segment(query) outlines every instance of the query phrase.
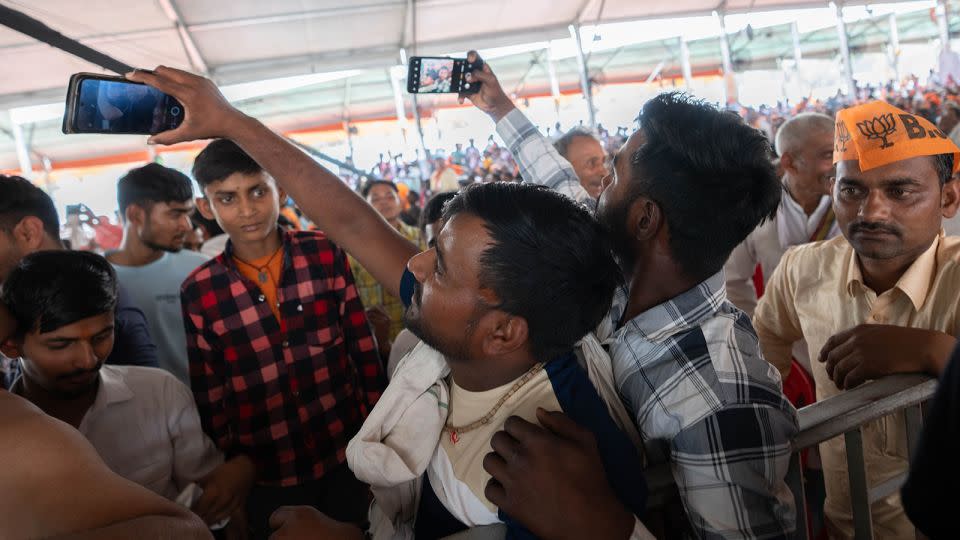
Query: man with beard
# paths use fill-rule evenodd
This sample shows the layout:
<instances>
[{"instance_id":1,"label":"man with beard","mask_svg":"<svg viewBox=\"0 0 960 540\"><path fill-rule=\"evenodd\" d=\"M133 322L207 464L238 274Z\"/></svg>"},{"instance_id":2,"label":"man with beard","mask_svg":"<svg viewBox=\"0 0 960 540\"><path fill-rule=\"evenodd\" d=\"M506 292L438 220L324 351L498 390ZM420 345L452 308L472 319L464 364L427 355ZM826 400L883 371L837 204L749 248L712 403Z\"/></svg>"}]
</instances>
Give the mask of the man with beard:
<instances>
[{"instance_id":1,"label":"man with beard","mask_svg":"<svg viewBox=\"0 0 960 540\"><path fill-rule=\"evenodd\" d=\"M687 517L664 533L702 538L792 538L796 520L794 500L784 480L797 427L796 412L783 396L779 374L764 359L748 316L727 301L722 268L732 250L765 219L772 217L780 201L781 188L770 160L771 150L766 138L736 116L678 94L661 94L645 104L638 119L640 126L618 152L597 204L583 187L571 167L505 94L487 62L482 71L468 75L482 83L480 92L466 97L495 121L497 130L517 159L523 178L552 188L579 201L598 207L598 217L608 234L629 286L619 289L611 310L595 333L609 348L616 385L642 436L650 465L669 462ZM531 527L551 527L562 530L574 524L576 486L564 481L562 472L573 466L590 467L583 450L572 442L583 436L574 430L545 429L519 421L506 429L512 442L495 452L507 465L492 476L505 487L497 502Z\"/></svg>"},{"instance_id":2,"label":"man with beard","mask_svg":"<svg viewBox=\"0 0 960 540\"><path fill-rule=\"evenodd\" d=\"M942 235L942 220L954 216L960 203L957 181L951 178L960 165L960 149L927 120L878 101L841 111L838 115L834 158L837 168L833 189L834 208L843 236L826 242L796 247L787 252L760 301L753 320L767 359L782 370L789 364L791 346L800 339L806 339L812 358L818 398L826 399L869 380L895 373L916 372L941 373L960 333L960 313L957 300L960 275L960 239ZM904 415L900 412L863 426L864 455L869 485L876 486L908 470ZM853 537L853 527L844 440L840 437L820 445L827 490L825 510L831 537ZM872 505L875 538L906 538L915 535L896 493Z\"/></svg>"},{"instance_id":3,"label":"man with beard","mask_svg":"<svg viewBox=\"0 0 960 540\"><path fill-rule=\"evenodd\" d=\"M106 257L113 264L120 284L146 316L152 338L157 346L159 366L189 385L187 350L180 299L180 287L186 277L195 269L208 260L204 255L183 249L188 234L192 234L193 228L190 215L194 210L191 180L181 172L154 163L131 170L120 179L117 186L119 211L124 225L123 239L119 250L108 253Z\"/></svg>"},{"instance_id":4,"label":"man with beard","mask_svg":"<svg viewBox=\"0 0 960 540\"><path fill-rule=\"evenodd\" d=\"M608 308L620 275L598 225L583 208L541 187L506 184L479 185L456 197L445 209L446 222L433 249L420 253L338 178L262 124L230 107L210 80L160 66L154 73L136 72L127 76L175 96L187 108L185 122L176 130L151 137L158 144L215 136L231 138L286 190L317 225L361 262L389 292L410 303L405 322L424 342L408 355L354 442L371 451L358 453L361 467L351 466L383 481L374 487L402 489L400 513L383 512L385 527L416 528L417 538L442 537L470 527L505 522L523 538L531 535L493 502L498 490L489 488L482 463L496 470L500 463L482 459L489 447L500 448L503 438L494 434L511 414L550 423L551 416L542 409L561 410L591 429L592 463L605 472L589 476L595 469L569 471L565 478L581 487L577 509L602 518L582 521L568 532L575 537L625 538L646 532L634 517L642 512L645 488L635 448L619 429L573 353L573 346L601 320ZM272 522L283 529L278 539L311 518L287 524L288 511L280 510ZM317 537L324 537L325 523L314 511L297 511L314 518L307 530ZM530 530L537 537L554 537L553 530ZM351 529L354 538L363 537L359 529ZM427 416L410 413L415 406Z\"/></svg>"}]
</instances>

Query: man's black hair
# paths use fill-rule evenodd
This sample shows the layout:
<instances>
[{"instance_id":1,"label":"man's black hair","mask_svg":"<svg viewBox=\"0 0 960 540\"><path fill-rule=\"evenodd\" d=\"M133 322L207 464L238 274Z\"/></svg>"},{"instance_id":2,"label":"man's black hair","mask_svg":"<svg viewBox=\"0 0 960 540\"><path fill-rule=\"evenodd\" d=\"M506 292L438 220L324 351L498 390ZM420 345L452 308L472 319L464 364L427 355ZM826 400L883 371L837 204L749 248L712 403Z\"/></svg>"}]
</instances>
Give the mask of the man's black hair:
<instances>
[{"instance_id":1,"label":"man's black hair","mask_svg":"<svg viewBox=\"0 0 960 540\"><path fill-rule=\"evenodd\" d=\"M117 188L119 209L121 216L125 215L126 209L133 204L148 210L153 204L176 202L181 203L189 201L193 196L192 184L190 178L175 169L169 168L156 163L150 163L144 166L130 170L118 181Z\"/></svg>"},{"instance_id":2,"label":"man's black hair","mask_svg":"<svg viewBox=\"0 0 960 540\"><path fill-rule=\"evenodd\" d=\"M60 250L35 252L23 258L9 275L0 290L0 301L8 307L17 323L18 332L22 334L34 331L47 333L87 318L103 314L115 309L117 302L117 288L116 275L111 265L102 256L89 252Z\"/></svg>"},{"instance_id":3,"label":"man's black hair","mask_svg":"<svg viewBox=\"0 0 960 540\"><path fill-rule=\"evenodd\" d=\"M577 138L589 138L599 142L599 140L593 132L581 126L577 126L569 130L553 143L554 147L560 155L566 158L570 144Z\"/></svg>"},{"instance_id":4,"label":"man's black hair","mask_svg":"<svg viewBox=\"0 0 960 540\"><path fill-rule=\"evenodd\" d=\"M427 202L420 216L419 227L421 232L425 234L426 226L439 220L443 217L444 205L456 196L458 192L449 191L439 193L431 197Z\"/></svg>"},{"instance_id":5,"label":"man's black hair","mask_svg":"<svg viewBox=\"0 0 960 540\"><path fill-rule=\"evenodd\" d=\"M953 176L954 155L950 153L945 154L940 154L933 156L935 167L942 187L946 182L950 181Z\"/></svg>"},{"instance_id":6,"label":"man's black hair","mask_svg":"<svg viewBox=\"0 0 960 540\"><path fill-rule=\"evenodd\" d=\"M461 191L444 208L443 216L446 220L460 213L472 214L483 220L492 242L480 257L479 286L493 291L500 303L495 308L524 318L528 325L531 354L544 361L570 350L577 341L595 328L610 309L614 292L622 277L601 227L585 207L547 188L530 184L492 183L474 185Z\"/></svg>"},{"instance_id":7,"label":"man's black hair","mask_svg":"<svg viewBox=\"0 0 960 540\"><path fill-rule=\"evenodd\" d=\"M190 216L191 221L195 228L198 226L203 228L206 232L208 238L210 238L224 234L225 232L215 220L205 218L197 208Z\"/></svg>"},{"instance_id":8,"label":"man's black hair","mask_svg":"<svg viewBox=\"0 0 960 540\"><path fill-rule=\"evenodd\" d=\"M202 190L213 183L222 181L236 173L247 175L262 173L263 168L241 148L231 140L225 139L217 139L208 144L197 156L192 169L193 176Z\"/></svg>"},{"instance_id":9,"label":"man's black hair","mask_svg":"<svg viewBox=\"0 0 960 540\"><path fill-rule=\"evenodd\" d=\"M381 185L385 185L389 187L396 193L399 195L399 190L396 184L393 181L385 180L374 179L367 182L362 189L362 197L367 198L370 192L374 186Z\"/></svg>"},{"instance_id":10,"label":"man's black hair","mask_svg":"<svg viewBox=\"0 0 960 540\"><path fill-rule=\"evenodd\" d=\"M10 233L24 217L35 217L42 221L45 233L55 239L59 239L60 231L59 217L52 200L47 193L29 181L19 176L12 176L0 175L0 230Z\"/></svg>"},{"instance_id":11,"label":"man's black hair","mask_svg":"<svg viewBox=\"0 0 960 540\"><path fill-rule=\"evenodd\" d=\"M704 279L721 270L733 249L765 219L773 219L779 204L782 188L772 161L772 147L762 132L749 126L735 113L720 110L680 93L664 93L648 101L643 107L639 120L645 141L636 153L631 157L631 200L642 195L654 200L661 208L669 228L669 245L674 258L689 276Z\"/></svg>"}]
</instances>

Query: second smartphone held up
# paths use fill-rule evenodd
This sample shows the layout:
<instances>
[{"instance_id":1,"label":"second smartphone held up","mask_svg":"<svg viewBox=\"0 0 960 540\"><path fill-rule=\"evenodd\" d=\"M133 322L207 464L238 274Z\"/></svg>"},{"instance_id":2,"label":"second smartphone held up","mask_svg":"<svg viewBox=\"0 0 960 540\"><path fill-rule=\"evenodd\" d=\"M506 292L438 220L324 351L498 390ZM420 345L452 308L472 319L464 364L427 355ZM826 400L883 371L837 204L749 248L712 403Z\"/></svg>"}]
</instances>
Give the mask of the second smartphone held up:
<instances>
[{"instance_id":1,"label":"second smartphone held up","mask_svg":"<svg viewBox=\"0 0 960 540\"><path fill-rule=\"evenodd\" d=\"M476 81L472 82L466 82L466 74L482 68L482 59L472 64L463 58L437 57L413 57L409 60L407 83L407 89L409 93L459 93L470 94L478 92L480 88L480 83Z\"/></svg>"}]
</instances>

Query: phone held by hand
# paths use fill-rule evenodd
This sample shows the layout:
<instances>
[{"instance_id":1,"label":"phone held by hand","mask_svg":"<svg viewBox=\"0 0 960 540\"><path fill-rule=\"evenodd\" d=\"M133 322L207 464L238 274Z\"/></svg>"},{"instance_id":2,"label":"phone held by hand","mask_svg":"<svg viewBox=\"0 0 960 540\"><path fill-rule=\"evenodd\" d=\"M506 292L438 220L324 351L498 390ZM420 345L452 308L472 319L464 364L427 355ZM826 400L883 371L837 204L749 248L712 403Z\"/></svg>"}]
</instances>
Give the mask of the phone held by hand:
<instances>
[{"instance_id":1,"label":"phone held by hand","mask_svg":"<svg viewBox=\"0 0 960 540\"><path fill-rule=\"evenodd\" d=\"M466 82L466 73L482 69L482 59L472 63L463 58L437 57L411 57L409 63L407 81L407 92L412 93L424 94L431 93L457 93L472 94L479 92L480 86L479 81Z\"/></svg>"},{"instance_id":2,"label":"phone held by hand","mask_svg":"<svg viewBox=\"0 0 960 540\"><path fill-rule=\"evenodd\" d=\"M85 133L130 134L150 135L177 128L183 120L184 114L183 107L176 99L149 86L119 77L87 73L76 73L70 79L62 130L64 134Z\"/></svg>"}]
</instances>

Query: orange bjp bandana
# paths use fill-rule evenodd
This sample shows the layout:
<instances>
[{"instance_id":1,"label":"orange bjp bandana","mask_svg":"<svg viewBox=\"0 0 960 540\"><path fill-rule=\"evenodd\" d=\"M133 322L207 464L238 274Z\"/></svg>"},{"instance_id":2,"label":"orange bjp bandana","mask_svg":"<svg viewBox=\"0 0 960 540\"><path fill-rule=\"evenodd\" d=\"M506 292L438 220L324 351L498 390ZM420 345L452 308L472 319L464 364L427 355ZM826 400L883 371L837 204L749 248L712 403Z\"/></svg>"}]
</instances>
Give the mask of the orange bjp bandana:
<instances>
[{"instance_id":1,"label":"orange bjp bandana","mask_svg":"<svg viewBox=\"0 0 960 540\"><path fill-rule=\"evenodd\" d=\"M833 161L858 160L861 171L867 170L914 157L952 153L954 157L953 172L960 170L960 149L940 130L926 119L906 112L883 101L875 101L842 110L837 113Z\"/></svg>"}]
</instances>

